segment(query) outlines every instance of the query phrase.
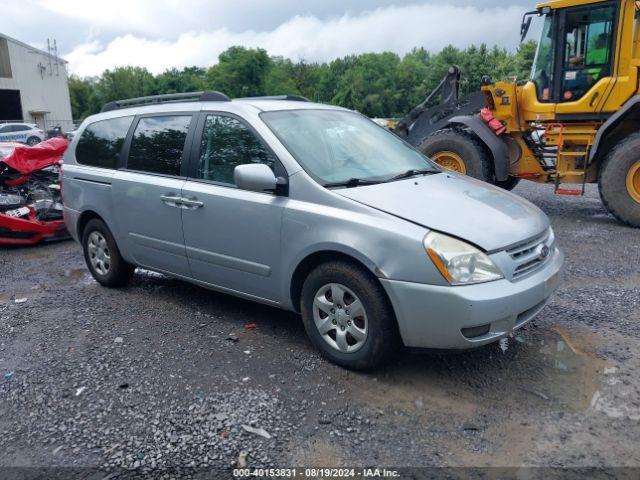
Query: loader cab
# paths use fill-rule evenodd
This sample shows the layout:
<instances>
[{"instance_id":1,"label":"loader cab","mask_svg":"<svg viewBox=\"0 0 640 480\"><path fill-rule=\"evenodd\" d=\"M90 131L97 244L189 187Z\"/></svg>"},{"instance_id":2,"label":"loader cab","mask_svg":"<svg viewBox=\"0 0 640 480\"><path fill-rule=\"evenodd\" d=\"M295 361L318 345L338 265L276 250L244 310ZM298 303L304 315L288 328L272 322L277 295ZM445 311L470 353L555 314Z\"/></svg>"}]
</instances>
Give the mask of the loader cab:
<instances>
[{"instance_id":1,"label":"loader cab","mask_svg":"<svg viewBox=\"0 0 640 480\"><path fill-rule=\"evenodd\" d=\"M543 22L531 76L536 92L537 102L556 104L556 113L589 112L596 112L612 80L614 62L619 5L619 1L591 2L564 2L555 2L569 5L562 8L541 7L536 13L543 18Z\"/></svg>"}]
</instances>

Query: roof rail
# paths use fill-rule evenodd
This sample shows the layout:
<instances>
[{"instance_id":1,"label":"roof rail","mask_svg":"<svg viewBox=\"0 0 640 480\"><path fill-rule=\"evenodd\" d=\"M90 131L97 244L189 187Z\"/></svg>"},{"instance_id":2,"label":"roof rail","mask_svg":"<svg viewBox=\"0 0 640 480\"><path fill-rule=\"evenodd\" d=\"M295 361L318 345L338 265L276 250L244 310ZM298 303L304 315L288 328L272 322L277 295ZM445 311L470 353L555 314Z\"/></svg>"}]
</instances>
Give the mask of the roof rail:
<instances>
[{"instance_id":1,"label":"roof rail","mask_svg":"<svg viewBox=\"0 0 640 480\"><path fill-rule=\"evenodd\" d=\"M300 95L276 95L274 96L266 96L244 97L240 99L245 100L261 100L290 101L307 102L311 101L307 98Z\"/></svg>"},{"instance_id":2,"label":"roof rail","mask_svg":"<svg viewBox=\"0 0 640 480\"><path fill-rule=\"evenodd\" d=\"M130 107L166 103L175 103L193 101L213 101L226 102L230 101L229 97L220 92L214 91L205 91L199 92L177 93L142 97L113 101L107 103L102 107L101 112L106 112Z\"/></svg>"}]
</instances>

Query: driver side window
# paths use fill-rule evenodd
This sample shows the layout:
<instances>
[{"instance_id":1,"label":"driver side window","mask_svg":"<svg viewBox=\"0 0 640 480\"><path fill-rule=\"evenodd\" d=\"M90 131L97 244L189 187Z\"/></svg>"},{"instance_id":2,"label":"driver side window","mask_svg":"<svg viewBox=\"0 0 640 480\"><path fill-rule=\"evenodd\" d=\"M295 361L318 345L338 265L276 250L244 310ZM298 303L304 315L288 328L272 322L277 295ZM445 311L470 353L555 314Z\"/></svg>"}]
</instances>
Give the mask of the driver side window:
<instances>
[{"instance_id":1,"label":"driver side window","mask_svg":"<svg viewBox=\"0 0 640 480\"><path fill-rule=\"evenodd\" d=\"M615 6L607 6L595 9L571 11L567 12L565 24L565 40L561 97L560 102L570 102L579 100L601 79L611 74L613 35L613 24L615 16Z\"/></svg>"},{"instance_id":2,"label":"driver side window","mask_svg":"<svg viewBox=\"0 0 640 480\"><path fill-rule=\"evenodd\" d=\"M262 143L248 126L234 117L224 115L212 114L206 117L202 136L197 178L232 185L234 184L234 170L236 166L253 163L263 163L273 169L275 168L275 157Z\"/></svg>"}]
</instances>

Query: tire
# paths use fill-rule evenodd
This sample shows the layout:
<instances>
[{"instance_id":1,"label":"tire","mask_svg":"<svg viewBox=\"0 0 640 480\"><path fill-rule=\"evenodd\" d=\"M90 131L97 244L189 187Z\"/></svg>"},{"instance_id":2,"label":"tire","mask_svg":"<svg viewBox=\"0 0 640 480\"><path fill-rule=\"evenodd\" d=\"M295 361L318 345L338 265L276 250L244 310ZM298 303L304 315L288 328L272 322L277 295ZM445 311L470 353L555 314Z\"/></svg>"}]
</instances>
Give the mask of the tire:
<instances>
[{"instance_id":1,"label":"tire","mask_svg":"<svg viewBox=\"0 0 640 480\"><path fill-rule=\"evenodd\" d=\"M600 195L605 206L619 221L636 228L640 228L640 199L634 199L627 186L627 178L631 170L637 168L640 161L640 132L631 135L617 145L606 158L601 166L598 180Z\"/></svg>"},{"instance_id":2,"label":"tire","mask_svg":"<svg viewBox=\"0 0 640 480\"><path fill-rule=\"evenodd\" d=\"M491 160L484 146L475 135L464 130L458 129L445 129L434 133L422 141L418 148L427 156L431 158L442 152L452 152L458 156L463 160L465 169L462 173L480 180L490 183L495 183L494 178Z\"/></svg>"},{"instance_id":3,"label":"tire","mask_svg":"<svg viewBox=\"0 0 640 480\"><path fill-rule=\"evenodd\" d=\"M320 265L309 274L303 285L301 300L302 317L305 329L312 343L330 361L345 368L353 370L369 370L377 367L390 359L392 355L400 350L401 346L394 312L384 290L375 277L364 268L345 262L336 261ZM316 306L315 300L322 291L337 293L330 296L324 295L322 308L326 310L325 317ZM357 331L366 331L365 337L358 342L350 334ZM327 334L322 335L317 324L324 322L328 328L333 327ZM338 346L338 334L346 340L340 343L353 351L340 350ZM354 298L361 302L362 308L355 307ZM334 315L330 312L327 308L334 308ZM350 311L349 305L355 308Z\"/></svg>"},{"instance_id":4,"label":"tire","mask_svg":"<svg viewBox=\"0 0 640 480\"><path fill-rule=\"evenodd\" d=\"M41 142L40 138L34 136L27 138L26 144L29 146L34 146L40 143L42 143Z\"/></svg>"},{"instance_id":5,"label":"tire","mask_svg":"<svg viewBox=\"0 0 640 480\"><path fill-rule=\"evenodd\" d=\"M499 187L505 190L510 191L514 189L520 182L520 178L512 177L510 176L507 180L503 181L495 181L494 184Z\"/></svg>"},{"instance_id":6,"label":"tire","mask_svg":"<svg viewBox=\"0 0 640 480\"><path fill-rule=\"evenodd\" d=\"M123 287L129 282L134 272L135 267L124 260L121 255L112 234L104 222L99 219L93 219L89 221L84 229L82 237L82 245L87 266L95 280L105 287L112 288ZM107 254L102 256L102 264L100 261L100 248ZM96 244L101 247L96 249ZM108 258L108 262L104 261ZM104 267L108 264L108 268Z\"/></svg>"}]
</instances>

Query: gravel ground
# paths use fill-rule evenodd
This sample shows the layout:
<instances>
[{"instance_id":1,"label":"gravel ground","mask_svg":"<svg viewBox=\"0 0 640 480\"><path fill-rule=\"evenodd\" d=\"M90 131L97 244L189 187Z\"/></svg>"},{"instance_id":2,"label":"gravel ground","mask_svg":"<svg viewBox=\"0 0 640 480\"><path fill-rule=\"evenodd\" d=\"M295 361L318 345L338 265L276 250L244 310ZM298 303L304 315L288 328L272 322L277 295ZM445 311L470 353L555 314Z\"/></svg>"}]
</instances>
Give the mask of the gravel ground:
<instances>
[{"instance_id":1,"label":"gravel ground","mask_svg":"<svg viewBox=\"0 0 640 480\"><path fill-rule=\"evenodd\" d=\"M138 270L130 287L119 291L103 289L91 279L83 263L80 249L73 241L0 251L0 467L84 467L193 474L194 468L211 467L227 472L239 463L254 467L316 466L510 467L527 466L584 467L640 467L640 271L640 232L620 225L606 213L593 187L584 198L555 198L550 187L523 183L515 191L540 206L550 217L567 259L566 280L554 299L533 323L505 342L458 355L404 354L390 366L373 373L355 374L326 363L309 344L298 316L212 292L155 273Z\"/></svg>"}]
</instances>

